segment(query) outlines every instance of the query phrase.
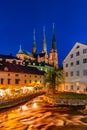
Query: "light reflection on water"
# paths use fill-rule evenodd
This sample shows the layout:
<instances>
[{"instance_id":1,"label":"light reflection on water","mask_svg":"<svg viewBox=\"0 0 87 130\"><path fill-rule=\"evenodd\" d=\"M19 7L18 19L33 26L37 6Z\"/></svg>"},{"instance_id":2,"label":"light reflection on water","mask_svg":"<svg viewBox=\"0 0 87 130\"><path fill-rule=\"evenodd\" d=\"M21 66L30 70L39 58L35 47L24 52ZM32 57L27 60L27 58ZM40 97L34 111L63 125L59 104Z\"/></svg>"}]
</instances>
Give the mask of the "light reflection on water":
<instances>
[{"instance_id":1,"label":"light reflection on water","mask_svg":"<svg viewBox=\"0 0 87 130\"><path fill-rule=\"evenodd\" d=\"M34 101L36 104L36 99L33 100L33 101L23 105L5 110L0 112L0 130L25 130L23 129L30 130L87 130L87 115L77 111L76 110L63 107L55 107L49 106L51 107L46 106L45 108L45 105L47 105L37 101L37 106L35 109L33 106Z\"/></svg>"}]
</instances>

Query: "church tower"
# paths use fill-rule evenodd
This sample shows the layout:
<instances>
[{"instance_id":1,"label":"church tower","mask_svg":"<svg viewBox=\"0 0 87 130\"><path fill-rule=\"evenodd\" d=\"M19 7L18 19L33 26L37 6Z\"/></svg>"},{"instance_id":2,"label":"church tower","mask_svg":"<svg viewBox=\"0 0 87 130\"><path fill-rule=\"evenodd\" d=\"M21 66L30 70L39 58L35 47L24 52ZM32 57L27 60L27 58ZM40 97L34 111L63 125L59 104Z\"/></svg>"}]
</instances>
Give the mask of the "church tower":
<instances>
[{"instance_id":1,"label":"church tower","mask_svg":"<svg viewBox=\"0 0 87 130\"><path fill-rule=\"evenodd\" d=\"M35 55L36 53L36 39L35 34L35 30L34 28L33 35L33 41L32 50L32 54Z\"/></svg>"},{"instance_id":2,"label":"church tower","mask_svg":"<svg viewBox=\"0 0 87 130\"><path fill-rule=\"evenodd\" d=\"M46 41L45 28L44 26L43 29L43 33L42 46L42 53L47 53L47 50Z\"/></svg>"},{"instance_id":3,"label":"church tower","mask_svg":"<svg viewBox=\"0 0 87 130\"><path fill-rule=\"evenodd\" d=\"M56 46L56 40L54 30L54 24L53 24L52 37L52 45L50 53L49 62L51 64L55 67L58 68L58 56Z\"/></svg>"}]
</instances>

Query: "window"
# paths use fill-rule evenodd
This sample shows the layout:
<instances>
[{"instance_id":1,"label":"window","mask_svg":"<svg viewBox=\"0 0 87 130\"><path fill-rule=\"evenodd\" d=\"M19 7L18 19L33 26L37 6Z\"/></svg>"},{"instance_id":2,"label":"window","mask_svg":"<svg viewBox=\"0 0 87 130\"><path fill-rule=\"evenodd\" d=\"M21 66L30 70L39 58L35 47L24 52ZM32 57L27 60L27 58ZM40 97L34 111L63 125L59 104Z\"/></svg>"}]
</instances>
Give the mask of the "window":
<instances>
[{"instance_id":1,"label":"window","mask_svg":"<svg viewBox=\"0 0 87 130\"><path fill-rule=\"evenodd\" d=\"M4 79L2 77L1 79L1 84L5 83L4 82Z\"/></svg>"},{"instance_id":2,"label":"window","mask_svg":"<svg viewBox=\"0 0 87 130\"><path fill-rule=\"evenodd\" d=\"M71 62L71 66L75 65L73 64L75 63Z\"/></svg>"},{"instance_id":3,"label":"window","mask_svg":"<svg viewBox=\"0 0 87 130\"><path fill-rule=\"evenodd\" d=\"M40 82L41 84L41 79Z\"/></svg>"},{"instance_id":4,"label":"window","mask_svg":"<svg viewBox=\"0 0 87 130\"><path fill-rule=\"evenodd\" d=\"M76 65L79 65L80 63L80 61L76 61Z\"/></svg>"},{"instance_id":5,"label":"window","mask_svg":"<svg viewBox=\"0 0 87 130\"><path fill-rule=\"evenodd\" d=\"M8 79L8 84L10 84L10 80L12 79Z\"/></svg>"},{"instance_id":6,"label":"window","mask_svg":"<svg viewBox=\"0 0 87 130\"><path fill-rule=\"evenodd\" d=\"M77 53L76 51L76 56L79 56L80 54L79 50Z\"/></svg>"},{"instance_id":7,"label":"window","mask_svg":"<svg viewBox=\"0 0 87 130\"><path fill-rule=\"evenodd\" d=\"M7 75L10 76L10 74Z\"/></svg>"},{"instance_id":8,"label":"window","mask_svg":"<svg viewBox=\"0 0 87 130\"><path fill-rule=\"evenodd\" d=\"M31 84L31 79L30 82Z\"/></svg>"},{"instance_id":9,"label":"window","mask_svg":"<svg viewBox=\"0 0 87 130\"><path fill-rule=\"evenodd\" d=\"M73 54L72 55L71 53L70 58L73 58Z\"/></svg>"},{"instance_id":10,"label":"window","mask_svg":"<svg viewBox=\"0 0 87 130\"><path fill-rule=\"evenodd\" d=\"M73 85L71 85L71 90L73 90Z\"/></svg>"},{"instance_id":11,"label":"window","mask_svg":"<svg viewBox=\"0 0 87 130\"><path fill-rule=\"evenodd\" d=\"M73 71L69 73L71 74L69 75L73 76L74 75Z\"/></svg>"},{"instance_id":12,"label":"window","mask_svg":"<svg viewBox=\"0 0 87 130\"><path fill-rule=\"evenodd\" d=\"M86 76L87 76L87 70L83 70L83 75Z\"/></svg>"},{"instance_id":13,"label":"window","mask_svg":"<svg viewBox=\"0 0 87 130\"><path fill-rule=\"evenodd\" d=\"M79 70L76 71L76 76L79 76L80 74Z\"/></svg>"},{"instance_id":14,"label":"window","mask_svg":"<svg viewBox=\"0 0 87 130\"><path fill-rule=\"evenodd\" d=\"M24 80L25 85L26 84L26 80Z\"/></svg>"},{"instance_id":15,"label":"window","mask_svg":"<svg viewBox=\"0 0 87 130\"><path fill-rule=\"evenodd\" d=\"M20 76L17 74L15 74L15 76Z\"/></svg>"},{"instance_id":16,"label":"window","mask_svg":"<svg viewBox=\"0 0 87 130\"><path fill-rule=\"evenodd\" d=\"M79 44L76 48L76 49L80 48Z\"/></svg>"},{"instance_id":17,"label":"window","mask_svg":"<svg viewBox=\"0 0 87 130\"><path fill-rule=\"evenodd\" d=\"M35 77L37 77L36 74Z\"/></svg>"},{"instance_id":18,"label":"window","mask_svg":"<svg viewBox=\"0 0 87 130\"><path fill-rule=\"evenodd\" d=\"M68 64L64 65L67 67L68 67Z\"/></svg>"},{"instance_id":19,"label":"window","mask_svg":"<svg viewBox=\"0 0 87 130\"><path fill-rule=\"evenodd\" d=\"M19 84L20 79L15 79L15 84Z\"/></svg>"},{"instance_id":20,"label":"window","mask_svg":"<svg viewBox=\"0 0 87 130\"><path fill-rule=\"evenodd\" d=\"M37 80L35 80L35 83L37 83Z\"/></svg>"},{"instance_id":21,"label":"window","mask_svg":"<svg viewBox=\"0 0 87 130\"><path fill-rule=\"evenodd\" d=\"M83 63L87 63L87 58L85 58L84 60L83 58Z\"/></svg>"},{"instance_id":22,"label":"window","mask_svg":"<svg viewBox=\"0 0 87 130\"><path fill-rule=\"evenodd\" d=\"M66 72L66 77L68 77L68 72Z\"/></svg>"},{"instance_id":23,"label":"window","mask_svg":"<svg viewBox=\"0 0 87 130\"><path fill-rule=\"evenodd\" d=\"M68 90L68 86L66 86L66 90Z\"/></svg>"},{"instance_id":24,"label":"window","mask_svg":"<svg viewBox=\"0 0 87 130\"><path fill-rule=\"evenodd\" d=\"M83 49L83 54L87 53L87 48L85 49Z\"/></svg>"},{"instance_id":25,"label":"window","mask_svg":"<svg viewBox=\"0 0 87 130\"><path fill-rule=\"evenodd\" d=\"M79 86L77 86L77 90L79 90Z\"/></svg>"}]
</instances>

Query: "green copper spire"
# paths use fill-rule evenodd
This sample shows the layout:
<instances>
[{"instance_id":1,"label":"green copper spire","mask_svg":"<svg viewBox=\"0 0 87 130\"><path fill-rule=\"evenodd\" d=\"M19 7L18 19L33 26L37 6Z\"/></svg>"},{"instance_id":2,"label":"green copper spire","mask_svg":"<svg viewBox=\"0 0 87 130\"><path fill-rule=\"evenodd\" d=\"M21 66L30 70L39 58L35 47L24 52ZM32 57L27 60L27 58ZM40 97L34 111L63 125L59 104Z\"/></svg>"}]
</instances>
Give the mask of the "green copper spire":
<instances>
[{"instance_id":1,"label":"green copper spire","mask_svg":"<svg viewBox=\"0 0 87 130\"><path fill-rule=\"evenodd\" d=\"M52 49L56 50L56 40L54 30L54 24L53 22L53 26L52 35Z\"/></svg>"},{"instance_id":2,"label":"green copper spire","mask_svg":"<svg viewBox=\"0 0 87 130\"><path fill-rule=\"evenodd\" d=\"M47 52L46 41L45 29L45 25L43 28L43 33L42 46L42 50L43 52Z\"/></svg>"},{"instance_id":3,"label":"green copper spire","mask_svg":"<svg viewBox=\"0 0 87 130\"><path fill-rule=\"evenodd\" d=\"M33 35L33 42L32 49L32 53L35 54L36 52L36 39L35 34L35 30L34 28Z\"/></svg>"}]
</instances>

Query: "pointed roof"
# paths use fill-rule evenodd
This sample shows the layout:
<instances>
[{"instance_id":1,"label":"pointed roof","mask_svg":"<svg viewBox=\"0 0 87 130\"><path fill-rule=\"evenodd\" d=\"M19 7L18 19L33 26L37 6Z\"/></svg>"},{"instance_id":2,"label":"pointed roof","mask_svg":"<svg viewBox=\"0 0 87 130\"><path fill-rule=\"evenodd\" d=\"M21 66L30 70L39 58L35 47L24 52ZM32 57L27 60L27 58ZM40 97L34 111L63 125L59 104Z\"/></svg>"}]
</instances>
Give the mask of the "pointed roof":
<instances>
[{"instance_id":1,"label":"pointed roof","mask_svg":"<svg viewBox=\"0 0 87 130\"><path fill-rule=\"evenodd\" d=\"M35 34L35 30L34 28L33 35L33 47L36 47L36 39Z\"/></svg>"},{"instance_id":2,"label":"pointed roof","mask_svg":"<svg viewBox=\"0 0 87 130\"><path fill-rule=\"evenodd\" d=\"M28 55L33 57L33 56L30 52L23 50L22 49L21 44L18 52L18 54L23 54Z\"/></svg>"},{"instance_id":3,"label":"pointed roof","mask_svg":"<svg viewBox=\"0 0 87 130\"><path fill-rule=\"evenodd\" d=\"M43 29L43 33L42 46L42 50L43 52L47 52L46 40L45 27L44 25Z\"/></svg>"},{"instance_id":4,"label":"pointed roof","mask_svg":"<svg viewBox=\"0 0 87 130\"><path fill-rule=\"evenodd\" d=\"M56 40L54 30L54 24L53 22L53 26L52 35L52 49L56 50Z\"/></svg>"}]
</instances>

